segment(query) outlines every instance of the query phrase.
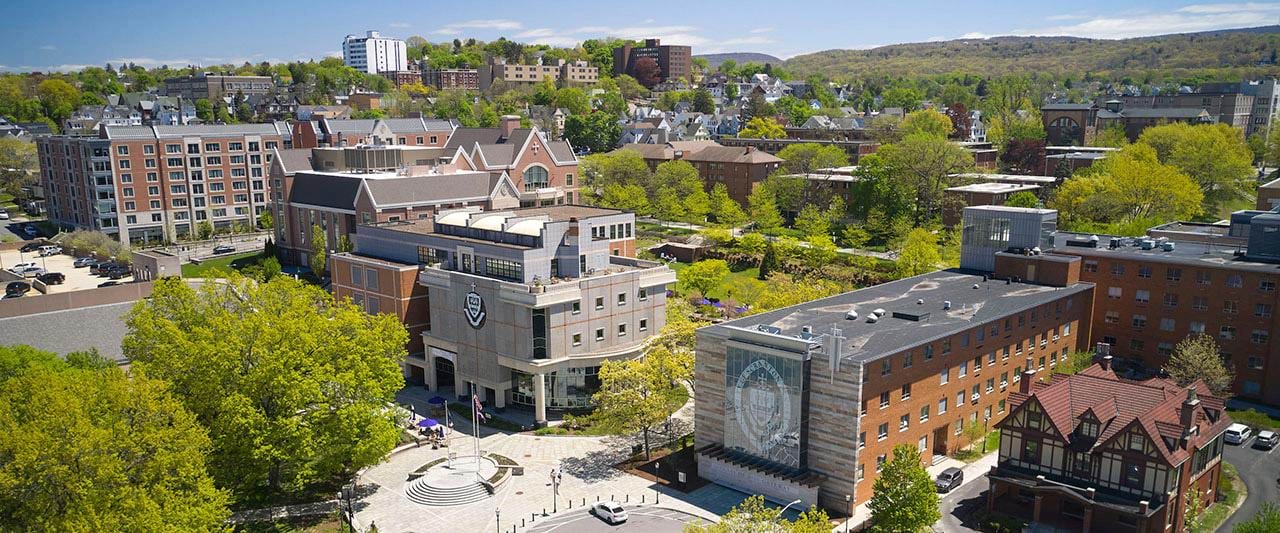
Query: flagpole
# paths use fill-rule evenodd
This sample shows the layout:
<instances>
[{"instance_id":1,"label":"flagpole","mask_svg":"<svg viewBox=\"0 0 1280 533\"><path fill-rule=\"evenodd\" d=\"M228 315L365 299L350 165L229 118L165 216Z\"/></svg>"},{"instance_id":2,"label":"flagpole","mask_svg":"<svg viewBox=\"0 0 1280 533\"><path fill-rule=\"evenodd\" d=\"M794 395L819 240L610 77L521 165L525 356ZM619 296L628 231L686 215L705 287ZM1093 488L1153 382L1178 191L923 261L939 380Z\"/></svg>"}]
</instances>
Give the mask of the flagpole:
<instances>
[{"instance_id":1,"label":"flagpole","mask_svg":"<svg viewBox=\"0 0 1280 533\"><path fill-rule=\"evenodd\" d=\"M474 452L476 458L477 472L480 464L479 441L479 436L478 432L479 422L478 397L476 395L476 387L474 383L471 383L473 415Z\"/></svg>"},{"instance_id":2,"label":"flagpole","mask_svg":"<svg viewBox=\"0 0 1280 533\"><path fill-rule=\"evenodd\" d=\"M449 413L448 402L446 398L443 405L446 422L445 424L446 438L446 455L448 463L448 467L452 468L453 449L451 445L452 437L452 426L450 422Z\"/></svg>"}]
</instances>

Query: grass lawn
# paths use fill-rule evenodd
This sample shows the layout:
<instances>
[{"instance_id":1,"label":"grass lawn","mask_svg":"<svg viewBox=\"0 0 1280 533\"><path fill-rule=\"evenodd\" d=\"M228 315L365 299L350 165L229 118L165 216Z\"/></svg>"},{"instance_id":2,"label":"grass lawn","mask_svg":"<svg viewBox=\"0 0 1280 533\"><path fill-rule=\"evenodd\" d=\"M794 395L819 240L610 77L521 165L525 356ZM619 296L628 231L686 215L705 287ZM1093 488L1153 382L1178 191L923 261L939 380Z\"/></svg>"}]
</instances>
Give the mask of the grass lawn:
<instances>
[{"instance_id":1,"label":"grass lawn","mask_svg":"<svg viewBox=\"0 0 1280 533\"><path fill-rule=\"evenodd\" d=\"M233 530L237 533L346 533L351 529L336 515L316 515L318 516L300 517L270 522L257 522L237 525Z\"/></svg>"},{"instance_id":2,"label":"grass lawn","mask_svg":"<svg viewBox=\"0 0 1280 533\"><path fill-rule=\"evenodd\" d=\"M612 425L601 423L588 414L577 418L583 425L580 429L571 429L565 424L540 428L534 431L534 435L558 435L581 436L601 436L616 435L624 433L621 429ZM688 391L683 387L679 387L671 402L673 412L680 409L689 399Z\"/></svg>"},{"instance_id":3,"label":"grass lawn","mask_svg":"<svg viewBox=\"0 0 1280 533\"><path fill-rule=\"evenodd\" d=\"M182 277L189 278L218 277L215 272L227 273L233 270L238 271L248 266L259 263L262 259L262 251L253 251L244 253L228 255L195 263L182 264Z\"/></svg>"},{"instance_id":4,"label":"grass lawn","mask_svg":"<svg viewBox=\"0 0 1280 533\"><path fill-rule=\"evenodd\" d=\"M1238 474L1234 466L1222 461L1222 474L1219 481L1219 490L1223 496L1222 500L1215 503L1207 509L1200 515L1191 529L1193 533L1205 533L1216 531L1223 522L1235 511L1245 492L1244 484L1239 479Z\"/></svg>"},{"instance_id":5,"label":"grass lawn","mask_svg":"<svg viewBox=\"0 0 1280 533\"><path fill-rule=\"evenodd\" d=\"M1273 418L1264 413L1251 409L1243 411L1228 409L1227 412L1237 423L1242 423L1249 426L1257 428L1274 430L1280 427L1280 419Z\"/></svg>"},{"instance_id":6,"label":"grass lawn","mask_svg":"<svg viewBox=\"0 0 1280 533\"><path fill-rule=\"evenodd\" d=\"M952 456L956 459L968 463L973 462L983 456L982 452L983 448L980 442L975 446L970 446L957 451ZM1000 431L996 430L988 433L985 438L986 442L986 452L990 453L999 449Z\"/></svg>"},{"instance_id":7,"label":"grass lawn","mask_svg":"<svg viewBox=\"0 0 1280 533\"><path fill-rule=\"evenodd\" d=\"M733 288L740 286L751 280L755 280L759 274L759 267L754 267L744 268L730 264L730 273L715 290L705 296L709 298L721 299L725 299ZM678 274L682 270L691 266L687 263L673 262L667 265Z\"/></svg>"}]
</instances>

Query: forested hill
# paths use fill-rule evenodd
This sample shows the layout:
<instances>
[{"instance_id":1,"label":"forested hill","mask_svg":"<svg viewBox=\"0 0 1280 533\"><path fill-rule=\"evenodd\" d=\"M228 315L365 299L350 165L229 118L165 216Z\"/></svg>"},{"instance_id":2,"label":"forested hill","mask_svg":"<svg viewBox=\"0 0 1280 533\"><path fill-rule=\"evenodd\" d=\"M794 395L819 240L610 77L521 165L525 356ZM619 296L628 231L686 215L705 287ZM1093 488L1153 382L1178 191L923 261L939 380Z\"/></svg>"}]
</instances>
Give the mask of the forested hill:
<instances>
[{"instance_id":1,"label":"forested hill","mask_svg":"<svg viewBox=\"0 0 1280 533\"><path fill-rule=\"evenodd\" d=\"M800 78L816 74L837 78L876 76L914 76L961 72L982 75L1040 73L1081 75L1087 73L1117 78L1124 76L1141 76L1155 70L1174 75L1207 74L1218 76L1251 76L1280 73L1276 64L1280 40L1280 25L1252 28L1115 40L1092 39L1069 37L1001 37L892 45L864 50L831 50L791 57L783 65L787 71Z\"/></svg>"},{"instance_id":2,"label":"forested hill","mask_svg":"<svg viewBox=\"0 0 1280 533\"><path fill-rule=\"evenodd\" d=\"M697 54L693 57L700 58L705 58L708 62L709 68L714 69L718 67L718 65L727 60L731 60L739 64L754 63L780 65L784 60L767 54L744 52L736 52L732 53Z\"/></svg>"}]
</instances>

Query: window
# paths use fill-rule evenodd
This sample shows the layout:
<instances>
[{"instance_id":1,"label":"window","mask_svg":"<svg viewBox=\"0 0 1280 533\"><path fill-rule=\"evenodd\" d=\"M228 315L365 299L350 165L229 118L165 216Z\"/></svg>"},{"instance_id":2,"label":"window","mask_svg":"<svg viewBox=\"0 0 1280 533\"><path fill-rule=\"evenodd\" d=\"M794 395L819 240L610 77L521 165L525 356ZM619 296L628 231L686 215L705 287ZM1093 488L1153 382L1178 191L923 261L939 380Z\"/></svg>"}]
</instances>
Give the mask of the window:
<instances>
[{"instance_id":1,"label":"window","mask_svg":"<svg viewBox=\"0 0 1280 533\"><path fill-rule=\"evenodd\" d=\"M930 407L927 405L920 407L919 422L925 422L929 419L929 415Z\"/></svg>"},{"instance_id":2,"label":"window","mask_svg":"<svg viewBox=\"0 0 1280 533\"><path fill-rule=\"evenodd\" d=\"M1086 272L1097 272L1098 266L1098 262L1095 260L1085 260L1083 266L1083 270Z\"/></svg>"},{"instance_id":3,"label":"window","mask_svg":"<svg viewBox=\"0 0 1280 533\"><path fill-rule=\"evenodd\" d=\"M961 362L958 368L958 377L962 378L967 376L968 363L967 362Z\"/></svg>"},{"instance_id":4,"label":"window","mask_svg":"<svg viewBox=\"0 0 1280 533\"><path fill-rule=\"evenodd\" d=\"M1255 344L1266 344L1269 340L1269 332L1266 330L1253 330L1251 336L1251 342Z\"/></svg>"},{"instance_id":5,"label":"window","mask_svg":"<svg viewBox=\"0 0 1280 533\"><path fill-rule=\"evenodd\" d=\"M1226 286L1230 288L1239 288L1243 285L1241 276L1237 274L1230 274L1226 279Z\"/></svg>"},{"instance_id":6,"label":"window","mask_svg":"<svg viewBox=\"0 0 1280 533\"><path fill-rule=\"evenodd\" d=\"M1165 293L1163 297L1163 303L1165 308L1173 309L1177 307L1178 301L1178 295L1173 293Z\"/></svg>"},{"instance_id":7,"label":"window","mask_svg":"<svg viewBox=\"0 0 1280 533\"><path fill-rule=\"evenodd\" d=\"M1000 386L1002 390L1007 387L1008 381L1008 372L1001 373L1000 382Z\"/></svg>"},{"instance_id":8,"label":"window","mask_svg":"<svg viewBox=\"0 0 1280 533\"><path fill-rule=\"evenodd\" d=\"M118 146L117 147L117 154L122 156L130 154L129 153L128 146L122 145Z\"/></svg>"},{"instance_id":9,"label":"window","mask_svg":"<svg viewBox=\"0 0 1280 533\"><path fill-rule=\"evenodd\" d=\"M1140 339L1131 339L1130 344L1130 350L1137 352L1143 350L1145 346L1145 341Z\"/></svg>"},{"instance_id":10,"label":"window","mask_svg":"<svg viewBox=\"0 0 1280 533\"><path fill-rule=\"evenodd\" d=\"M618 293L617 296L617 305L620 306L625 306L626 304L626 293Z\"/></svg>"},{"instance_id":11,"label":"window","mask_svg":"<svg viewBox=\"0 0 1280 533\"><path fill-rule=\"evenodd\" d=\"M940 384L944 385L949 383L949 368L943 369L940 373Z\"/></svg>"},{"instance_id":12,"label":"window","mask_svg":"<svg viewBox=\"0 0 1280 533\"><path fill-rule=\"evenodd\" d=\"M367 313L377 315L380 311L380 299L376 297L370 297L367 302Z\"/></svg>"},{"instance_id":13,"label":"window","mask_svg":"<svg viewBox=\"0 0 1280 533\"><path fill-rule=\"evenodd\" d=\"M1194 321L1189 323L1189 329L1190 333L1197 334L1203 334L1205 330L1205 322L1196 322Z\"/></svg>"},{"instance_id":14,"label":"window","mask_svg":"<svg viewBox=\"0 0 1280 533\"><path fill-rule=\"evenodd\" d=\"M1203 311L1208 309L1208 302L1207 297L1201 296L1192 296L1192 307L1194 310Z\"/></svg>"},{"instance_id":15,"label":"window","mask_svg":"<svg viewBox=\"0 0 1280 533\"><path fill-rule=\"evenodd\" d=\"M1248 356L1247 363L1249 368L1255 370L1259 370L1263 369L1264 365L1262 357L1252 356Z\"/></svg>"},{"instance_id":16,"label":"window","mask_svg":"<svg viewBox=\"0 0 1280 533\"><path fill-rule=\"evenodd\" d=\"M165 147L165 154L174 154L181 153L182 151L181 145L175 144L167 144Z\"/></svg>"},{"instance_id":17,"label":"window","mask_svg":"<svg viewBox=\"0 0 1280 533\"><path fill-rule=\"evenodd\" d=\"M886 376L890 374L892 369L891 366L891 358L886 358L882 360L882 367L881 372L882 376Z\"/></svg>"},{"instance_id":18,"label":"window","mask_svg":"<svg viewBox=\"0 0 1280 533\"><path fill-rule=\"evenodd\" d=\"M1024 462L1032 464L1039 464L1041 459L1040 442L1038 441L1028 439L1024 441L1021 459Z\"/></svg>"},{"instance_id":19,"label":"window","mask_svg":"<svg viewBox=\"0 0 1280 533\"><path fill-rule=\"evenodd\" d=\"M883 391L880 396L880 409L888 408L890 399L890 393L887 391Z\"/></svg>"},{"instance_id":20,"label":"window","mask_svg":"<svg viewBox=\"0 0 1280 533\"><path fill-rule=\"evenodd\" d=\"M951 352L951 339L944 339L942 342L942 347L941 354L945 355Z\"/></svg>"},{"instance_id":21,"label":"window","mask_svg":"<svg viewBox=\"0 0 1280 533\"><path fill-rule=\"evenodd\" d=\"M901 393L901 400L905 401L909 399L911 395L911 383L906 384L902 385L900 393Z\"/></svg>"},{"instance_id":22,"label":"window","mask_svg":"<svg viewBox=\"0 0 1280 533\"><path fill-rule=\"evenodd\" d=\"M220 143L206 143L204 147L206 152L220 152Z\"/></svg>"},{"instance_id":23,"label":"window","mask_svg":"<svg viewBox=\"0 0 1280 533\"><path fill-rule=\"evenodd\" d=\"M574 301L571 305L571 313L577 315L575 314L580 314L580 302L578 301Z\"/></svg>"},{"instance_id":24,"label":"window","mask_svg":"<svg viewBox=\"0 0 1280 533\"><path fill-rule=\"evenodd\" d=\"M1171 332L1175 330L1176 323L1174 319L1170 318L1161 318L1160 321L1160 327L1159 325L1161 331Z\"/></svg>"},{"instance_id":25,"label":"window","mask_svg":"<svg viewBox=\"0 0 1280 533\"><path fill-rule=\"evenodd\" d=\"M647 293L647 289L645 288L640 288L638 291L638 299L641 301L646 301L648 298Z\"/></svg>"},{"instance_id":26,"label":"window","mask_svg":"<svg viewBox=\"0 0 1280 533\"><path fill-rule=\"evenodd\" d=\"M371 290L379 290L379 281L378 272L373 269L366 269L366 276L367 288Z\"/></svg>"},{"instance_id":27,"label":"window","mask_svg":"<svg viewBox=\"0 0 1280 533\"><path fill-rule=\"evenodd\" d=\"M1173 352L1173 344L1166 342L1161 342L1157 344L1157 354L1163 357L1171 357Z\"/></svg>"},{"instance_id":28,"label":"window","mask_svg":"<svg viewBox=\"0 0 1280 533\"><path fill-rule=\"evenodd\" d=\"M1123 292L1121 287L1108 287L1108 298L1117 299L1121 298Z\"/></svg>"},{"instance_id":29,"label":"window","mask_svg":"<svg viewBox=\"0 0 1280 533\"><path fill-rule=\"evenodd\" d=\"M1142 466L1138 464L1125 461L1122 467L1122 482L1123 486L1135 489L1142 489Z\"/></svg>"},{"instance_id":30,"label":"window","mask_svg":"<svg viewBox=\"0 0 1280 533\"><path fill-rule=\"evenodd\" d=\"M1175 282L1180 281L1182 272L1180 268L1168 268L1166 271L1166 280L1168 281Z\"/></svg>"},{"instance_id":31,"label":"window","mask_svg":"<svg viewBox=\"0 0 1280 533\"><path fill-rule=\"evenodd\" d=\"M1234 315L1238 313L1238 302L1235 300L1223 300L1223 314Z\"/></svg>"},{"instance_id":32,"label":"window","mask_svg":"<svg viewBox=\"0 0 1280 533\"><path fill-rule=\"evenodd\" d=\"M909 428L910 416L905 414L900 416L900 421L899 430L900 432L905 431Z\"/></svg>"},{"instance_id":33,"label":"window","mask_svg":"<svg viewBox=\"0 0 1280 533\"><path fill-rule=\"evenodd\" d=\"M647 323L647 319L640 319L639 321L639 325L638 327L639 331L646 331L648 330Z\"/></svg>"},{"instance_id":34,"label":"window","mask_svg":"<svg viewBox=\"0 0 1280 533\"><path fill-rule=\"evenodd\" d=\"M356 286L363 286L363 282L362 277L363 271L360 267L353 266L351 269L351 283Z\"/></svg>"},{"instance_id":35,"label":"window","mask_svg":"<svg viewBox=\"0 0 1280 533\"><path fill-rule=\"evenodd\" d=\"M1139 265L1138 270L1138 278L1150 278L1152 274L1152 267L1145 265Z\"/></svg>"},{"instance_id":36,"label":"window","mask_svg":"<svg viewBox=\"0 0 1280 533\"><path fill-rule=\"evenodd\" d=\"M604 328L597 328L595 331L595 341L603 341L605 338L605 332Z\"/></svg>"},{"instance_id":37,"label":"window","mask_svg":"<svg viewBox=\"0 0 1280 533\"><path fill-rule=\"evenodd\" d=\"M994 388L994 378L991 378L987 379L986 384L985 390L988 394L989 393L993 392Z\"/></svg>"},{"instance_id":38,"label":"window","mask_svg":"<svg viewBox=\"0 0 1280 533\"><path fill-rule=\"evenodd\" d=\"M618 331L617 335L620 337L626 336L627 332L626 324L624 322L623 324L619 324L617 329Z\"/></svg>"},{"instance_id":39,"label":"window","mask_svg":"<svg viewBox=\"0 0 1280 533\"><path fill-rule=\"evenodd\" d=\"M925 345L923 348L923 356L926 361L931 360L934 354L934 350L932 345Z\"/></svg>"},{"instance_id":40,"label":"window","mask_svg":"<svg viewBox=\"0 0 1280 533\"><path fill-rule=\"evenodd\" d=\"M595 308L596 310L600 310L604 309L604 298L602 297L597 297L595 300Z\"/></svg>"},{"instance_id":41,"label":"window","mask_svg":"<svg viewBox=\"0 0 1280 533\"><path fill-rule=\"evenodd\" d=\"M1132 327L1139 330L1145 328L1147 323L1147 319L1145 315L1135 314L1132 318Z\"/></svg>"},{"instance_id":42,"label":"window","mask_svg":"<svg viewBox=\"0 0 1280 533\"><path fill-rule=\"evenodd\" d=\"M903 369L910 368L913 364L913 354L910 352L905 352L903 359Z\"/></svg>"},{"instance_id":43,"label":"window","mask_svg":"<svg viewBox=\"0 0 1280 533\"><path fill-rule=\"evenodd\" d=\"M1272 307L1270 304L1260 303L1255 305L1255 309L1254 314L1255 317L1266 318L1272 316Z\"/></svg>"},{"instance_id":44,"label":"window","mask_svg":"<svg viewBox=\"0 0 1280 533\"><path fill-rule=\"evenodd\" d=\"M1276 285L1274 281L1270 280L1261 280L1259 283L1259 290L1262 292L1271 292L1275 291Z\"/></svg>"},{"instance_id":45,"label":"window","mask_svg":"<svg viewBox=\"0 0 1280 533\"><path fill-rule=\"evenodd\" d=\"M886 439L888 435L888 423L881 423L878 428L878 441L882 441Z\"/></svg>"},{"instance_id":46,"label":"window","mask_svg":"<svg viewBox=\"0 0 1280 533\"><path fill-rule=\"evenodd\" d=\"M1104 322L1107 324L1115 324L1119 323L1119 311L1106 311L1104 318Z\"/></svg>"},{"instance_id":47,"label":"window","mask_svg":"<svg viewBox=\"0 0 1280 533\"><path fill-rule=\"evenodd\" d=\"M1135 293L1135 301L1138 303L1148 303L1150 299L1150 292L1146 290L1136 290Z\"/></svg>"},{"instance_id":48,"label":"window","mask_svg":"<svg viewBox=\"0 0 1280 533\"><path fill-rule=\"evenodd\" d=\"M958 420L954 423L954 427L953 432L956 435L960 435L963 430L963 422Z\"/></svg>"},{"instance_id":49,"label":"window","mask_svg":"<svg viewBox=\"0 0 1280 533\"><path fill-rule=\"evenodd\" d=\"M1231 340L1235 338L1236 332L1236 327L1229 325L1225 325L1220 328L1220 338L1224 340Z\"/></svg>"},{"instance_id":50,"label":"window","mask_svg":"<svg viewBox=\"0 0 1280 533\"><path fill-rule=\"evenodd\" d=\"M1123 263L1116 262L1111 264L1111 274L1114 276L1122 276L1125 272L1125 267Z\"/></svg>"},{"instance_id":51,"label":"window","mask_svg":"<svg viewBox=\"0 0 1280 533\"><path fill-rule=\"evenodd\" d=\"M1210 272L1204 271L1197 271L1196 278L1197 284L1202 285L1211 285L1211 276Z\"/></svg>"},{"instance_id":52,"label":"window","mask_svg":"<svg viewBox=\"0 0 1280 533\"><path fill-rule=\"evenodd\" d=\"M879 473L881 472L886 461L886 455L882 454L877 456L876 463L876 472Z\"/></svg>"},{"instance_id":53,"label":"window","mask_svg":"<svg viewBox=\"0 0 1280 533\"><path fill-rule=\"evenodd\" d=\"M540 166L532 166L525 169L522 174L522 178L524 182L524 192L534 192L539 189L548 187L549 182L547 170Z\"/></svg>"}]
</instances>

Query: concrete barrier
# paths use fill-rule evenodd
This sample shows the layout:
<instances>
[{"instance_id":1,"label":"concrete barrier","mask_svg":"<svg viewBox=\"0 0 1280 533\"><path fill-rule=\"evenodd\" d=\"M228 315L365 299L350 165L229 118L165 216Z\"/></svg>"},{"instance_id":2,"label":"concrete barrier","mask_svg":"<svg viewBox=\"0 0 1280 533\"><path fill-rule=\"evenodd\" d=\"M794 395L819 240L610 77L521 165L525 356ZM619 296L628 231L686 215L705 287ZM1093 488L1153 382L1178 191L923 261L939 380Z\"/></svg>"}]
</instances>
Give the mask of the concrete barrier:
<instances>
[{"instance_id":1,"label":"concrete barrier","mask_svg":"<svg viewBox=\"0 0 1280 533\"><path fill-rule=\"evenodd\" d=\"M40 296L0 300L0 318L8 318L27 315L135 301L151 296L154 282L136 282L113 286L50 294Z\"/></svg>"}]
</instances>

